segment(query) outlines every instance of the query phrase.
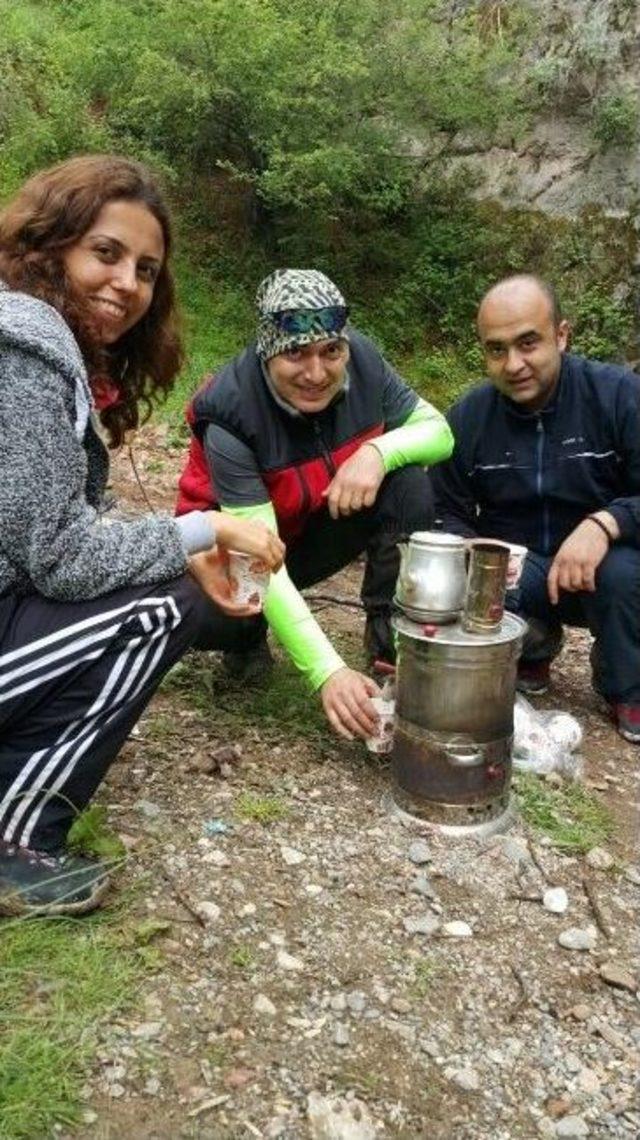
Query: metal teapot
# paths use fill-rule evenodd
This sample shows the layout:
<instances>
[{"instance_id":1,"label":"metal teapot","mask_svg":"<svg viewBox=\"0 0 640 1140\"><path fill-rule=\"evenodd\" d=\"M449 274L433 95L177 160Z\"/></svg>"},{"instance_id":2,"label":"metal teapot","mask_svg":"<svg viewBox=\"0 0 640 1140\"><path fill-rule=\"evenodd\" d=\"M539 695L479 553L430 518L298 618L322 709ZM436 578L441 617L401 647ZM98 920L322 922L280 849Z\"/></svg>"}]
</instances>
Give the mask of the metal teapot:
<instances>
[{"instance_id":1,"label":"metal teapot","mask_svg":"<svg viewBox=\"0 0 640 1140\"><path fill-rule=\"evenodd\" d=\"M459 616L464 604L467 578L466 569L466 543L462 537L446 533L425 531L412 533L407 543L397 543L400 554L400 572L397 580L395 602L402 611L414 621L441 624L453 621Z\"/></svg>"}]
</instances>

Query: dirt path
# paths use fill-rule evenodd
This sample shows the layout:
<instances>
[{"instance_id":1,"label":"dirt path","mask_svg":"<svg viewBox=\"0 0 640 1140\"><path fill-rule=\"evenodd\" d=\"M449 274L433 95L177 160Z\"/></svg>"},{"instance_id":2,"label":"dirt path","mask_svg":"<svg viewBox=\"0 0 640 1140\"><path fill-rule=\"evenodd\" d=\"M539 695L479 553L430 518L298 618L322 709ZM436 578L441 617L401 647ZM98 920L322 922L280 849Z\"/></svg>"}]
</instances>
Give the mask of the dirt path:
<instances>
[{"instance_id":1,"label":"dirt path","mask_svg":"<svg viewBox=\"0 0 640 1140\"><path fill-rule=\"evenodd\" d=\"M100 795L131 851L132 905L146 924L160 959L144 990L138 1015L105 1027L99 1060L86 1087L86 1123L74 1137L145 1140L267 1138L338 1140L530 1140L553 1137L633 1140L640 1128L634 1081L640 1058L637 937L640 897L638 856L639 750L623 743L605 720L589 686L587 638L573 632L558 665L553 690L542 702L577 714L585 730L586 783L594 800L610 807L616 824L601 857L570 854L522 826L484 843L446 840L389 812L385 802L390 776L360 745L342 745L325 728L317 706L283 661L266 687L249 692L228 686L213 655L193 655L175 672L143 718ZM136 448L139 473L155 506L170 504L178 459L156 428L143 434ZM358 611L327 606L318 616L350 660L357 664L362 620ZM115 467L114 488L133 510L143 508L125 456ZM540 896L551 885L565 888L570 905L563 915L544 910ZM330 584L335 593L357 597L358 568L354 566ZM557 937L573 927L590 949L564 949ZM216 751L224 746L223 772L216 771Z\"/></svg>"}]
</instances>

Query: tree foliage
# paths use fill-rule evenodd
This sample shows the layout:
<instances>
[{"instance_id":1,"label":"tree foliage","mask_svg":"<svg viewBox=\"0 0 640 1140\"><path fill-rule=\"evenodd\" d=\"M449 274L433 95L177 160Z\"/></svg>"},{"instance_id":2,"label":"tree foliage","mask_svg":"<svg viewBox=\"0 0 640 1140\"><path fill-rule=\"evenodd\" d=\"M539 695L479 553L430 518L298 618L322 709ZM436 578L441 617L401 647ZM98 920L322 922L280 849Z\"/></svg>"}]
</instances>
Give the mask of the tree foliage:
<instances>
[{"instance_id":1,"label":"tree foliage","mask_svg":"<svg viewBox=\"0 0 640 1140\"><path fill-rule=\"evenodd\" d=\"M485 40L472 10L452 25L437 0L327 0L218 0L40 0L31 4L0 0L0 13L5 31L2 49L4 161L8 178L72 150L107 144L155 157L178 179L203 180L222 168L254 197L257 209L274 216L291 210L336 219L353 210L388 215L404 208L423 163L406 140L417 129L422 137L476 129L491 130L518 113L519 91L513 53L502 37Z\"/></svg>"},{"instance_id":2,"label":"tree foliage","mask_svg":"<svg viewBox=\"0 0 640 1140\"><path fill-rule=\"evenodd\" d=\"M463 345L464 360L471 359L473 309L486 284L509 269L551 270L561 289L566 279L571 294L591 297L588 320L594 342L621 351L612 336L628 326L628 305L607 301L607 290L620 282L620 262L594 259L592 243L580 241L581 221L564 227L486 209L471 201L469 175L448 176L447 159L452 143L510 145L527 124L527 108L545 76L531 65L538 28L532 1L478 0L293 0L0 0L0 197L8 196L30 171L77 152L111 149L146 160L164 172L202 268L214 263L218 275L241 285L277 263L313 263L336 275L353 300L356 315L392 350L409 350L428 335L439 351L437 370L444 373L450 345ZM632 131L628 104L599 103L596 126L603 146L617 144ZM590 24L579 42L595 58L600 40ZM570 251L572 244L581 246L575 274ZM597 280L599 290L584 291Z\"/></svg>"}]
</instances>

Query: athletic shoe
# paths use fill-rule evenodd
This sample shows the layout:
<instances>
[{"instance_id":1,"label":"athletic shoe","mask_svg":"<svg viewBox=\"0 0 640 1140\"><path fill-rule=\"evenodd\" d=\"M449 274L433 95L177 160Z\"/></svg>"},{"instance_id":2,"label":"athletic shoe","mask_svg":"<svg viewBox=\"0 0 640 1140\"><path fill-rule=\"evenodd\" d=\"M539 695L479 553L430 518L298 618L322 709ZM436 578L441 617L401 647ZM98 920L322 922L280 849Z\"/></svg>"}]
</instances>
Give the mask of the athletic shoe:
<instances>
[{"instance_id":1,"label":"athletic shoe","mask_svg":"<svg viewBox=\"0 0 640 1140\"><path fill-rule=\"evenodd\" d=\"M534 662L519 661L517 670L516 689L523 694L540 695L546 693L550 683L550 659Z\"/></svg>"},{"instance_id":2,"label":"athletic shoe","mask_svg":"<svg viewBox=\"0 0 640 1140\"><path fill-rule=\"evenodd\" d=\"M108 868L105 864L87 857L71 855L63 852L52 854L15 846L0 841L0 915L75 915L87 913L99 906L110 884Z\"/></svg>"},{"instance_id":3,"label":"athletic shoe","mask_svg":"<svg viewBox=\"0 0 640 1140\"><path fill-rule=\"evenodd\" d=\"M634 744L640 744L640 705L633 705L617 703L610 704L610 709L617 728L618 733L627 741Z\"/></svg>"}]
</instances>

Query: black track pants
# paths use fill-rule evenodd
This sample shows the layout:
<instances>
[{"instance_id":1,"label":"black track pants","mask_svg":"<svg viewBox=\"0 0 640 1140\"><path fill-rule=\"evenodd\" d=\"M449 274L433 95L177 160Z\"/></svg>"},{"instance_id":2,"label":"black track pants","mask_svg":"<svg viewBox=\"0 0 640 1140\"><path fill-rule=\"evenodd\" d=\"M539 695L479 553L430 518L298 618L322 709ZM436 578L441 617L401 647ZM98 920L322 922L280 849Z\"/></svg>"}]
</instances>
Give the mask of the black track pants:
<instances>
[{"instance_id":1,"label":"black track pants","mask_svg":"<svg viewBox=\"0 0 640 1140\"><path fill-rule=\"evenodd\" d=\"M157 585L126 588L94 600L67 604L38 597L0 599L0 839L44 851L58 851L75 816L86 805L166 672L193 642L208 605L198 586L187 576Z\"/></svg>"}]
</instances>

